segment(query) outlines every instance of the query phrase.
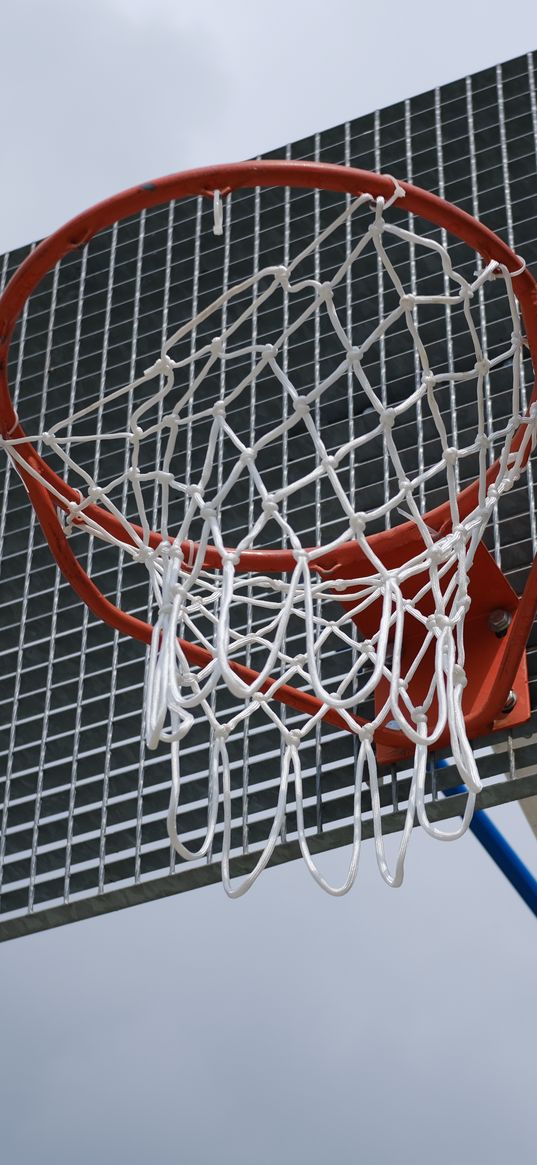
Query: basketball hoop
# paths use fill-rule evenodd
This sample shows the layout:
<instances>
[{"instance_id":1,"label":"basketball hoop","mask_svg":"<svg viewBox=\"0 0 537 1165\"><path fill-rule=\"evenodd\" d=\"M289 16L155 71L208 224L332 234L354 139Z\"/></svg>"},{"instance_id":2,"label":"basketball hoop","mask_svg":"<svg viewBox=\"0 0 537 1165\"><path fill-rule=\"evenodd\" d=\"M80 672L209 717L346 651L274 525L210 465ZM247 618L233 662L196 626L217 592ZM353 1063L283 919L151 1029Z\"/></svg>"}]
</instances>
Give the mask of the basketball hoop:
<instances>
[{"instance_id":1,"label":"basketball hoop","mask_svg":"<svg viewBox=\"0 0 537 1165\"><path fill-rule=\"evenodd\" d=\"M244 894L271 858L284 824L290 781L294 784L299 844L308 868L324 890L344 894L355 881L360 847L360 799L364 779L370 785L378 866L388 885L401 884L406 850L416 816L427 833L444 841L459 837L468 826L481 785L470 740L529 716L524 651L537 606L537 566L533 565L523 597L519 601L482 541L503 497L518 484L537 439L537 387L525 403L521 373L525 346L537 368L537 285L521 259L493 233L462 210L393 177L330 165L286 162L254 162L194 171L137 187L82 214L36 248L16 272L0 300L0 440L22 478L56 562L75 591L102 621L149 646L146 682L146 740L151 749L166 740L171 750L172 784L168 829L175 851L186 861L209 854L223 804L222 879L230 896ZM82 408L27 434L12 404L8 380L9 348L18 318L41 279L73 252L119 221L170 201L197 196L214 200L214 233L226 237L225 210L231 194L261 188L327 192L335 196L313 236L217 293L213 301L171 330L150 366L126 384L103 389ZM355 736L354 839L348 874L341 886L330 887L312 860L304 822L300 745L322 723ZM272 829L254 870L236 887L229 879L232 818L228 739L240 727L259 715L278 727L282 743L281 781ZM72 535L81 532L116 547L147 571L157 615L153 626L112 602L96 585L74 554ZM199 714L209 723L209 817L204 842L193 852L179 837L180 747ZM451 834L441 830L426 816L425 785L429 751L447 746L469 794L464 819ZM393 873L384 854L377 761L411 757L414 771L402 838ZM359 288L361 265L374 259L388 289L356 341L341 316L342 289ZM366 504L346 489L348 463L366 459L372 442L382 447L386 467L384 496ZM410 383L379 386L369 374L371 352L391 343L411 346L416 371ZM254 384L269 384L281 397L281 417L245 437L244 414ZM125 448L125 465L102 481L77 460L77 448L108 441ZM298 387L285 363L289 339L315 329L315 377ZM505 344L497 353L484 350L478 316L488 294L504 296ZM444 364L428 351L428 319L443 314L460 328L460 360L451 341ZM417 472L408 470L398 446L398 431L416 418L423 437ZM360 422L336 440L338 384L351 383ZM249 525L233 545L227 537L230 514L246 481L252 499ZM497 374L509 378L509 410L498 419L489 414L487 388ZM195 437L205 450L201 475L194 483L185 476L183 451ZM316 537L306 543L292 517L314 498ZM271 486L274 468L286 464L290 439L301 445L297 470ZM464 414L472 406L475 422L459 431L445 416L448 394ZM429 290L418 294L408 278L417 252L426 266ZM460 271L453 265L447 235L467 247ZM330 361L322 365L322 334L330 336ZM424 500L435 489L445 500L428 509ZM493 612L506 616L501 635L494 633ZM478 255L477 269L468 271L468 254ZM417 219L430 225L427 234L418 232ZM267 318L273 333L261 334Z\"/></svg>"}]
</instances>

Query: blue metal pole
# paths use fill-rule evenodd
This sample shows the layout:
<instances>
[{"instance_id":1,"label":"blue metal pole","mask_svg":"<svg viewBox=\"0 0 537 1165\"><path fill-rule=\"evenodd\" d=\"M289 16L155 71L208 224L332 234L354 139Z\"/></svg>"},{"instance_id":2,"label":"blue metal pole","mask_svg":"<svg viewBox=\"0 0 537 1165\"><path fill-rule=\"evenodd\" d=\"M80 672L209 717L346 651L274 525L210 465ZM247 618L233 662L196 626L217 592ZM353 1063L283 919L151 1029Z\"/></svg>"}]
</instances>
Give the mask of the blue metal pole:
<instances>
[{"instance_id":1,"label":"blue metal pole","mask_svg":"<svg viewBox=\"0 0 537 1165\"><path fill-rule=\"evenodd\" d=\"M474 814L470 826L471 830L531 910L537 917L537 880L523 863L515 852L485 812L478 809ZM444 790L446 797L467 791L463 785L456 788Z\"/></svg>"}]
</instances>

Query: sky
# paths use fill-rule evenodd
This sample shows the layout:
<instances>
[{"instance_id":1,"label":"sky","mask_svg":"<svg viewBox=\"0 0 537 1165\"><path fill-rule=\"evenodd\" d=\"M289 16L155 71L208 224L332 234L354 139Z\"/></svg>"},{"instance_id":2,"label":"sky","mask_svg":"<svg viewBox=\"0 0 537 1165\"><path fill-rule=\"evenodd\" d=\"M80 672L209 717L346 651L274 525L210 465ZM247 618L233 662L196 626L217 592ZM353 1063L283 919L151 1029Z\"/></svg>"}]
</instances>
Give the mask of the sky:
<instances>
[{"instance_id":1,"label":"sky","mask_svg":"<svg viewBox=\"0 0 537 1165\"><path fill-rule=\"evenodd\" d=\"M3 1161L10 1165L111 1162L270 1163L343 1161L423 1163L534 1161L537 1042L534 1005L537 938L535 919L469 834L455 846L438 845L414 831L403 889L390 892L377 875L373 849L366 845L356 889L342 901L325 897L299 863L266 872L247 897L231 903L218 886L0 946L1 1019L0 1100ZM422 0L398 4L273 0L267 5L208 1L195 7L174 0L20 0L3 11L0 79L3 177L0 193L0 252L41 236L84 207L117 190L177 169L252 156L537 47L537 17L533 3L451 0L444 19ZM494 819L530 865L537 867L534 837L517 805L495 811ZM344 854L324 857L323 868L332 878L344 867Z\"/></svg>"}]
</instances>

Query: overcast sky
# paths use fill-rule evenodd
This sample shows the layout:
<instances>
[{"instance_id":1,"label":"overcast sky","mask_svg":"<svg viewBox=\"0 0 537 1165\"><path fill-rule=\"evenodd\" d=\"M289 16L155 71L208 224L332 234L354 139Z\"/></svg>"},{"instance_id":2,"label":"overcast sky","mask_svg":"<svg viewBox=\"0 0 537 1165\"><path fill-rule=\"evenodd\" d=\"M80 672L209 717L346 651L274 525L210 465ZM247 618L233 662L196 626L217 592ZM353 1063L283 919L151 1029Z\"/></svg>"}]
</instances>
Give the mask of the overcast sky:
<instances>
[{"instance_id":1,"label":"overcast sky","mask_svg":"<svg viewBox=\"0 0 537 1165\"><path fill-rule=\"evenodd\" d=\"M537 922L470 835L454 846L438 845L414 831L403 890L391 893L379 879L370 845L354 893L339 902L322 895L300 863L266 873L248 897L233 903L216 887L1 946L0 1157L4 1165L86 1165L113 1162L259 1163L391 1162L444 1165L477 1161L534 1163L537 1046L535 1016ZM19 0L3 6L0 80L3 172L0 190L0 252L41 236L93 201L135 182L187 167L251 156L537 47L535 0L388 3L303 0L187 4L172 0ZM495 819L535 869L535 841L517 806L495 812ZM343 854L324 858L324 869L334 877L343 866Z\"/></svg>"},{"instance_id":2,"label":"overcast sky","mask_svg":"<svg viewBox=\"0 0 537 1165\"><path fill-rule=\"evenodd\" d=\"M534 47L537 19L532 1L451 0L433 21L431 5L424 0L379 4L357 0L272 0L263 5L242 0L207 0L197 5L180 0L21 0L3 6L2 26L1 111L3 178L1 187L0 252L42 236L96 200L132 184L189 167L249 157L520 54Z\"/></svg>"}]
</instances>

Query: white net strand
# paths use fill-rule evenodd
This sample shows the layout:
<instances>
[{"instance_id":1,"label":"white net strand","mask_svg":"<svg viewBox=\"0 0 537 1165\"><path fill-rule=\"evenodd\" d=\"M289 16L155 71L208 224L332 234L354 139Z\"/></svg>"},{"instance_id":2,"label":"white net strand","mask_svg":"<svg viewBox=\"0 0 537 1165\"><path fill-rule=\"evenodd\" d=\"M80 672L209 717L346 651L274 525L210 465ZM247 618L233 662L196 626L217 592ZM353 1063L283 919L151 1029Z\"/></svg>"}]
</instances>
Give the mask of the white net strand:
<instances>
[{"instance_id":1,"label":"white net strand","mask_svg":"<svg viewBox=\"0 0 537 1165\"><path fill-rule=\"evenodd\" d=\"M159 358L142 376L104 395L34 437L59 459L80 493L64 517L66 533L79 528L120 548L148 570L157 613L147 667L146 740L152 750L162 741L170 745L172 770L168 831L175 850L185 860L199 860L211 851L217 828L219 802L223 803L222 882L232 898L245 893L271 858L285 823L291 779L294 789L299 845L308 869L322 888L335 895L347 893L356 878L360 851L362 786L366 779L370 788L376 853L380 874L390 886L400 885L414 817L433 838L453 841L467 829L481 784L461 711L465 684L463 631L469 604L468 573L486 527L502 496L517 482L536 437L536 409L520 417L521 329L509 272L491 261L470 282L454 269L446 245L385 220L385 212L404 195L396 182L389 201L363 194L344 208L288 265L267 266L225 290L165 340ZM357 741L353 791L353 839L347 875L340 886L330 886L312 859L305 824L301 746L331 712ZM229 878L234 812L228 740L261 714L277 727L282 739L282 762L277 803L269 835L252 872L235 887ZM372 742L378 728L387 724L401 731L414 748L413 775L399 848L392 873L385 856L377 766ZM210 724L206 836L195 851L182 843L177 827L180 799L179 750L200 715ZM338 287L359 276L361 259L373 247L384 281L397 301L357 345L336 304ZM469 792L463 822L453 830L439 829L427 816L425 791L428 756L448 725L455 768ZM341 359L324 378L319 373L308 392L297 388L282 356L299 329L323 316L341 347ZM389 388L377 391L368 370L368 355L396 329L406 330L419 364L419 375L406 397L390 399ZM458 311L467 330L471 360L436 370L420 332L420 311L437 305L445 312ZM321 407L336 385L351 378L373 424L334 447L327 446L320 424ZM475 295L498 277L505 287L511 330L509 342L493 359L486 358L471 308ZM344 482L345 469L378 439L391 477L385 483L383 502L357 510ZM340 510L339 526L321 549L304 543L292 513L313 486L318 508L321 486ZM270 375L285 403L279 423L256 430L250 422L247 445L233 419L260 380ZM400 566L386 567L367 536L372 527L397 525L401 514L415 524L421 549ZM117 441L120 436L130 452L125 469L102 487L75 459L77 443ZM439 290L427 295L407 291L385 238L428 255L439 265ZM418 412L432 422L441 457L429 464L421 453L417 472L409 475L397 444L398 427L412 422ZM305 472L269 489L261 463L271 447L281 452L297 434L314 451ZM469 443L458 448L446 422L442 394L472 384L477 428ZM493 371L512 363L511 416L492 433L486 429L485 384ZM343 227L349 251L329 279L301 277L300 272ZM420 498L436 477L449 497L451 529L440 536L424 520ZM233 509L235 488L247 478L252 523L231 551L226 543L225 521ZM270 574L261 555L259 569L241 570L241 557L276 540L289 549L295 567ZM291 729L278 698L282 685L292 685L316 697L315 711L303 712L300 727ZM257 339L261 309L280 296L286 303L282 333L270 344ZM457 489L462 462L477 460L478 488L474 507L461 518ZM185 473L181 452L187 430L190 450L196 426L201 426L205 452L196 482ZM141 397L122 430L100 431L112 403ZM413 704L409 686L428 653L435 656L428 690L419 707ZM126 541L109 532L87 508L96 503L120 522ZM346 661L344 675L329 683L322 664L335 651ZM127 488L136 508L138 531L113 498ZM3 441L15 464L39 478L18 447L22 440ZM355 547L356 576L338 565L338 553ZM370 208L373 216L353 246L350 238L359 214ZM488 485L489 453L501 446L497 477ZM184 640L202 648L205 662L192 666ZM359 629L374 609L379 612L375 631L367 637ZM374 714L366 707L383 682L386 696ZM212 318L223 320L221 332L209 340L202 339ZM156 464L144 469L146 446L157 440ZM410 636L417 646L411 663L403 663L403 646ZM161 544L151 542L150 510L157 514ZM214 195L215 231L222 227L221 197ZM181 498L184 513L178 526L170 515ZM98 432L75 433L95 416ZM514 453L513 437L522 424L526 430ZM288 307L296 297L300 309L294 317ZM211 401L211 384L216 372L218 386ZM223 444L232 454L224 466ZM62 494L48 486L59 505ZM179 354L186 338L189 354Z\"/></svg>"}]
</instances>

